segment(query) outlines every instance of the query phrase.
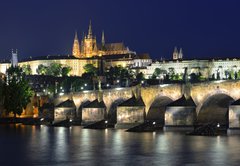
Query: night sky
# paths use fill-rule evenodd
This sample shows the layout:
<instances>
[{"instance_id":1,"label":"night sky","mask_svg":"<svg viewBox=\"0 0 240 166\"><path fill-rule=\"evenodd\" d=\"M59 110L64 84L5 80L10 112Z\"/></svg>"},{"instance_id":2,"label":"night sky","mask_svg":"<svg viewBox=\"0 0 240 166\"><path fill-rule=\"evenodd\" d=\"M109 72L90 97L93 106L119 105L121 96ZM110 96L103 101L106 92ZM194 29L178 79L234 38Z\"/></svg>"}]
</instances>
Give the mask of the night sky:
<instances>
[{"instance_id":1,"label":"night sky","mask_svg":"<svg viewBox=\"0 0 240 166\"><path fill-rule=\"evenodd\" d=\"M106 42L124 42L130 49L140 53L149 53L153 59L159 59L163 57L167 59L171 58L174 46L183 47L184 58L236 57L240 57L240 0L130 0L37 0L10 0L0 3L0 59L9 59L11 55L11 49L16 47L19 51L19 58L34 56L52 55L61 54L71 54L71 52L75 30L77 30L80 38L83 31L87 32L89 20L92 19L93 32L97 37L100 42L102 29L104 30Z\"/></svg>"}]
</instances>

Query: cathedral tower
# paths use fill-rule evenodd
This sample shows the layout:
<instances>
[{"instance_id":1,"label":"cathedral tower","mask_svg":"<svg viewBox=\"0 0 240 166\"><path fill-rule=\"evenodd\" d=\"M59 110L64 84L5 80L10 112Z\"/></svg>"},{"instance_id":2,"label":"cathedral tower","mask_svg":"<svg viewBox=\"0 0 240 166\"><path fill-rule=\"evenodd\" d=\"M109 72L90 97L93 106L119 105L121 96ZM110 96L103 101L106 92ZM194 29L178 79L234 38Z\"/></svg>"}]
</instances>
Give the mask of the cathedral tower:
<instances>
[{"instance_id":1,"label":"cathedral tower","mask_svg":"<svg viewBox=\"0 0 240 166\"><path fill-rule=\"evenodd\" d=\"M72 55L78 58L80 58L80 47L78 39L77 33L76 31L73 45L72 54Z\"/></svg>"},{"instance_id":2,"label":"cathedral tower","mask_svg":"<svg viewBox=\"0 0 240 166\"><path fill-rule=\"evenodd\" d=\"M98 50L97 46L96 37L93 37L92 29L91 20L90 22L88 32L88 33L85 39L84 40L84 50L83 57L87 57L87 58L95 56L98 54Z\"/></svg>"}]
</instances>

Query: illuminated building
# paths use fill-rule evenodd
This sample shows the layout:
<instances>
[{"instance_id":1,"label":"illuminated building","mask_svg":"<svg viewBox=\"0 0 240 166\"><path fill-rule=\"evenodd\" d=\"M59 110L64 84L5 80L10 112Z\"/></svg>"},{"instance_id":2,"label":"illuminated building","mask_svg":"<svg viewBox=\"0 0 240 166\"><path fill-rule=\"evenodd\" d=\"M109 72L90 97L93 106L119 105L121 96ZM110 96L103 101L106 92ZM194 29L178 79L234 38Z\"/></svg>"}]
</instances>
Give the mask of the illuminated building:
<instances>
[{"instance_id":1,"label":"illuminated building","mask_svg":"<svg viewBox=\"0 0 240 166\"><path fill-rule=\"evenodd\" d=\"M183 76L186 72L187 76L193 73L197 75L201 74L200 75L204 78L221 79L229 79L230 76L233 80L234 79L233 77L239 73L240 69L240 59L232 58L233 59L228 58L224 59L183 59L183 53L181 48L179 52L178 53L177 48L175 48L173 54L173 59L171 60L165 60L161 59L160 61L156 61L149 65L144 68L140 69L139 72L142 72L145 76L145 78L151 78L156 68L162 69L160 70L165 72L162 72L169 75L173 74L181 76Z\"/></svg>"},{"instance_id":2,"label":"illuminated building","mask_svg":"<svg viewBox=\"0 0 240 166\"><path fill-rule=\"evenodd\" d=\"M95 37L92 32L92 28L91 21L90 22L87 35L83 35L81 42L80 44L78 40L77 33L75 36L73 50L73 56L77 57L78 58L90 58L96 56L116 55L121 54L131 54L135 52L130 51L128 47L124 47L126 46L122 43L105 43L105 37L104 32L102 32L102 36L101 43L97 43L96 35ZM80 57L79 55L80 52Z\"/></svg>"}]
</instances>

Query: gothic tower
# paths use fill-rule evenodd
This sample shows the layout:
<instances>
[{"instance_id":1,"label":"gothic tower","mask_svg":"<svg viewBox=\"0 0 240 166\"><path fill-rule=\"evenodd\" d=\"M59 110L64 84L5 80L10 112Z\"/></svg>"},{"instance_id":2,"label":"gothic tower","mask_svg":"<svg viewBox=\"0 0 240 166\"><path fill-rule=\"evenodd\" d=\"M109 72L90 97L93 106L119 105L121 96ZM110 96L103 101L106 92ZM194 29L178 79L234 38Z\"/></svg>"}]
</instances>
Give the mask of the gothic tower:
<instances>
[{"instance_id":1,"label":"gothic tower","mask_svg":"<svg viewBox=\"0 0 240 166\"><path fill-rule=\"evenodd\" d=\"M91 57L97 55L98 51L96 39L96 37L93 37L92 30L91 20L90 22L87 36L84 39L84 50L83 57Z\"/></svg>"},{"instance_id":2,"label":"gothic tower","mask_svg":"<svg viewBox=\"0 0 240 166\"><path fill-rule=\"evenodd\" d=\"M181 59L182 61L183 57L183 52L181 47L178 55L178 59Z\"/></svg>"},{"instance_id":3,"label":"gothic tower","mask_svg":"<svg viewBox=\"0 0 240 166\"><path fill-rule=\"evenodd\" d=\"M72 55L78 58L82 57L80 55L80 47L78 39L77 33L76 31L73 45L72 54Z\"/></svg>"},{"instance_id":4,"label":"gothic tower","mask_svg":"<svg viewBox=\"0 0 240 166\"><path fill-rule=\"evenodd\" d=\"M178 51L176 46L174 49L173 56L173 60L177 60L178 58Z\"/></svg>"}]
</instances>

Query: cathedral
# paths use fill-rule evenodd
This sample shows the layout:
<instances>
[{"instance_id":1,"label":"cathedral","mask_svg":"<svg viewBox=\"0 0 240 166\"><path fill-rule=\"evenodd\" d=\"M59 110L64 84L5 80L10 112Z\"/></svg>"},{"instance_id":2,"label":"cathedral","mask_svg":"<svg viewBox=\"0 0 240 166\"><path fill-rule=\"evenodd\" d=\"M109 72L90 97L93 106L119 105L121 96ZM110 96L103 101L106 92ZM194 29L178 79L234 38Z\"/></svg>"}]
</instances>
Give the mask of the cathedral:
<instances>
[{"instance_id":1,"label":"cathedral","mask_svg":"<svg viewBox=\"0 0 240 166\"><path fill-rule=\"evenodd\" d=\"M127 48L129 47L125 47L123 43L105 43L105 39L104 32L102 32L102 36L101 43L97 43L96 35L95 37L92 32L92 28L91 21L90 22L87 35L83 35L81 42L80 44L77 33L76 31L74 41L73 45L72 54L72 55L77 58L90 58L96 56L118 55L121 54L128 54L133 53Z\"/></svg>"}]
</instances>

